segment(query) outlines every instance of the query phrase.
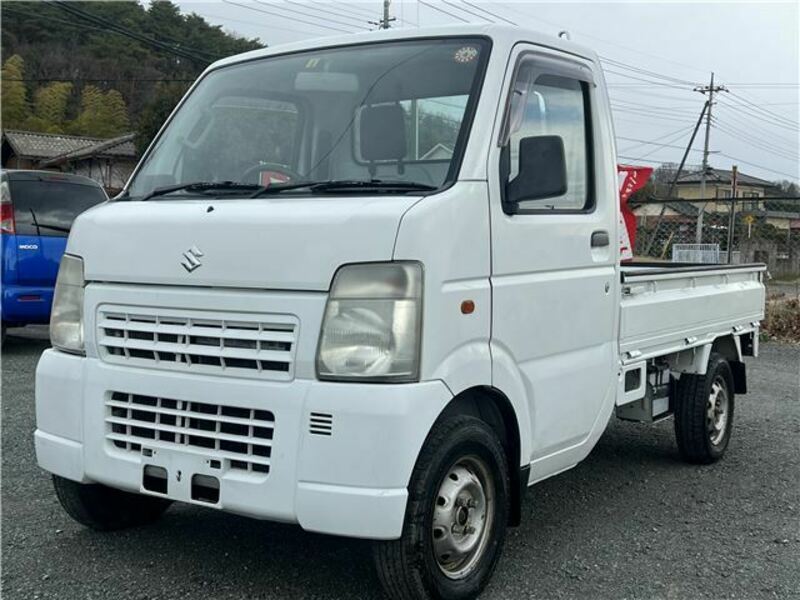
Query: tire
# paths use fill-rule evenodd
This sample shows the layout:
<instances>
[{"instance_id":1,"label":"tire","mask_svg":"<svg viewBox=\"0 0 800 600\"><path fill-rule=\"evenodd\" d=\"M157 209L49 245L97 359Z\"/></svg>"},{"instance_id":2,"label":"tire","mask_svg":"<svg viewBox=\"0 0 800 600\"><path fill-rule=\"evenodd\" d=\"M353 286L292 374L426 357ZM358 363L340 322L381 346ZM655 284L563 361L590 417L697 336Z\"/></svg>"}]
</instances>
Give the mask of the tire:
<instances>
[{"instance_id":1,"label":"tire","mask_svg":"<svg viewBox=\"0 0 800 600\"><path fill-rule=\"evenodd\" d=\"M732 372L730 366L724 357L716 353L711 353L706 375L682 375L676 384L675 429L677 444L682 458L687 462L695 464L709 464L717 461L723 456L729 443L732 430L734 413L734 386Z\"/></svg>"},{"instance_id":2,"label":"tire","mask_svg":"<svg viewBox=\"0 0 800 600\"><path fill-rule=\"evenodd\" d=\"M488 583L502 552L510 506L510 483L506 456L502 444L493 429L483 421L472 416L458 415L441 421L434 425L417 460L408 488L409 495L401 539L375 542L373 550L378 576L388 596L394 599L411 600L431 598L439 600L464 600L476 597Z\"/></svg>"},{"instance_id":3,"label":"tire","mask_svg":"<svg viewBox=\"0 0 800 600\"><path fill-rule=\"evenodd\" d=\"M53 482L56 494L61 505L67 514L80 524L98 531L113 531L151 523L158 519L170 505L170 501L159 498L126 492L98 484L82 484L54 475Z\"/></svg>"}]
</instances>

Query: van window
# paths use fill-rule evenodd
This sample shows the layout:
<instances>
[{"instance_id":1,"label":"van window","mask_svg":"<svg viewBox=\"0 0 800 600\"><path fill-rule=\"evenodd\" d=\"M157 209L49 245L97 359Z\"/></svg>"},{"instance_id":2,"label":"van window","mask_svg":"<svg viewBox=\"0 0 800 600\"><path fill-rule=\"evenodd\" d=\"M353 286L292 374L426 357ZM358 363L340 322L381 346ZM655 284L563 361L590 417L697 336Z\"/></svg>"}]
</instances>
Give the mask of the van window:
<instances>
[{"instance_id":1,"label":"van window","mask_svg":"<svg viewBox=\"0 0 800 600\"><path fill-rule=\"evenodd\" d=\"M16 226L16 234L21 235L38 235L58 237L67 237L75 217L84 211L107 199L105 192L99 186L85 185L66 181L50 180L11 180L9 182Z\"/></svg>"},{"instance_id":2,"label":"van window","mask_svg":"<svg viewBox=\"0 0 800 600\"><path fill-rule=\"evenodd\" d=\"M522 103L522 106L512 106L511 115L516 115L516 123L512 124L509 142L510 161L508 181L514 180L519 171L519 147L521 139L531 136L557 135L562 139L565 153L567 184L567 192L559 197L520 202L520 209L584 210L591 205L589 151L590 135L588 113L588 88L585 83L563 76L536 73L533 69L534 61L529 61L529 67L524 62L519 71L512 102Z\"/></svg>"}]
</instances>

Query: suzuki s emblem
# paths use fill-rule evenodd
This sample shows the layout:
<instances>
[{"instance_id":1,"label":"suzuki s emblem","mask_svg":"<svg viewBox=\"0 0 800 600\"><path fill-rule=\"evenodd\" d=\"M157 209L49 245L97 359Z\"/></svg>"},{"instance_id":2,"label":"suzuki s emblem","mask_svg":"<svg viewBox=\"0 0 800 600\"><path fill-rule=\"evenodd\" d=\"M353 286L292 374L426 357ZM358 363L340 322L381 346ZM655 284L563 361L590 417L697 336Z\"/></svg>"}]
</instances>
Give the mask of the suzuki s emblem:
<instances>
[{"instance_id":1,"label":"suzuki s emblem","mask_svg":"<svg viewBox=\"0 0 800 600\"><path fill-rule=\"evenodd\" d=\"M203 252L196 247L198 246L193 246L182 255L184 259L181 263L188 273L193 271L202 265L202 264L199 258L203 256Z\"/></svg>"}]
</instances>

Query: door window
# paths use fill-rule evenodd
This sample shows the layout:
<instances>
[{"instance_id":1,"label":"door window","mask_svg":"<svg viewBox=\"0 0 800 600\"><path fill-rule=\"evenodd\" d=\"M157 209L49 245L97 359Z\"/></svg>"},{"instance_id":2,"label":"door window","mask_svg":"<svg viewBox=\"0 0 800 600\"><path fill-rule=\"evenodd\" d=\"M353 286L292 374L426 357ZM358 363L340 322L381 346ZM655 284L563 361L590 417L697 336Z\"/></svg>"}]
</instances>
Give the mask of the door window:
<instances>
[{"instance_id":1,"label":"door window","mask_svg":"<svg viewBox=\"0 0 800 600\"><path fill-rule=\"evenodd\" d=\"M557 136L563 143L567 186L564 194L554 197L522 201L519 205L520 211L535 210L583 211L592 208L590 151L591 137L590 109L587 83L567 76L543 73L534 60L524 60L518 69L513 90L507 125L507 148L508 164L506 181L513 181L519 173L519 150L521 140L528 137Z\"/></svg>"}]
</instances>

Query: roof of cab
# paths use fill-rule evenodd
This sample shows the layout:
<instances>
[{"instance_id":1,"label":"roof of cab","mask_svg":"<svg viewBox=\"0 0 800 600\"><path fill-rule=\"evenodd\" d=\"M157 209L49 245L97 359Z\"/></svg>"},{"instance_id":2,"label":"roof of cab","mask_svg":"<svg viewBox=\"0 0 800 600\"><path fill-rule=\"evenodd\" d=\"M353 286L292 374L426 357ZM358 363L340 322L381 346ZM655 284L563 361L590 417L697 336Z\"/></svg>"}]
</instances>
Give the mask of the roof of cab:
<instances>
[{"instance_id":1,"label":"roof of cab","mask_svg":"<svg viewBox=\"0 0 800 600\"><path fill-rule=\"evenodd\" d=\"M213 63L205 71L211 70L224 66L263 57L333 47L390 41L398 41L425 38L453 36L486 36L496 42L504 41L509 45L525 42L544 46L586 58L593 61L599 60L596 53L589 48L559 37L515 26L492 24L459 24L436 27L404 28L395 28L338 36L329 36L310 39L292 43L277 45L224 58Z\"/></svg>"}]
</instances>

